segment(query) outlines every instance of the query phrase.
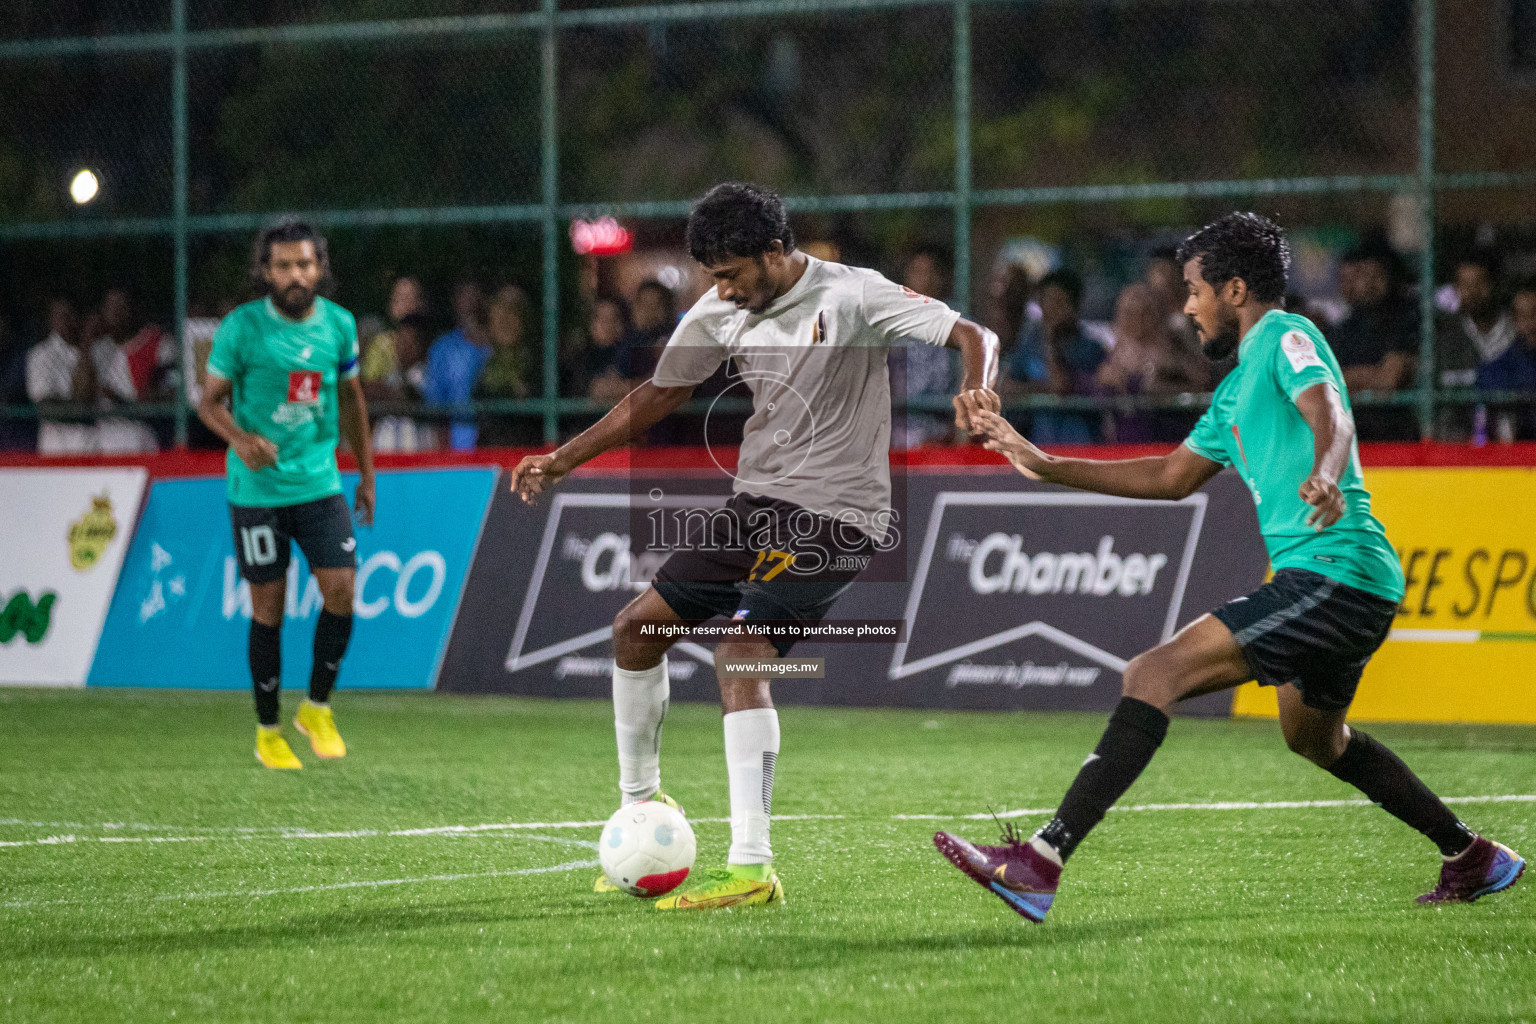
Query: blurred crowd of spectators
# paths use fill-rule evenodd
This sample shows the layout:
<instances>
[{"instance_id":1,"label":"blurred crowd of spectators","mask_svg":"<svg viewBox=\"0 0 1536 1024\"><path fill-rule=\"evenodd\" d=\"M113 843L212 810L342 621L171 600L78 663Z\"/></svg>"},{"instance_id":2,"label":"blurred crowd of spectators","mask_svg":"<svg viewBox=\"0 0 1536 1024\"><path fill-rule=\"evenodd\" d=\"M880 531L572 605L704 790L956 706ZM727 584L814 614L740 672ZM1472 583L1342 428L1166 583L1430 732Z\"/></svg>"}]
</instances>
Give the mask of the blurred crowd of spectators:
<instances>
[{"instance_id":1,"label":"blurred crowd of spectators","mask_svg":"<svg viewBox=\"0 0 1536 1024\"><path fill-rule=\"evenodd\" d=\"M999 389L1004 396L1055 395L1060 405L1009 413L1016 425L1039 444L1178 442L1186 435L1204 404L1193 397L1212 390L1232 365L1205 360L1183 308L1182 269L1170 249L1149 252L1139 277L1120 288L1108 320L1084 319L1084 279L1068 266L1033 276L1023 265L1006 265L992 284L986 320L1004 340ZM1503 281L1492 254L1473 251L1458 262L1439 304L1434 367L1420 367L1419 303L1400 256L1384 241L1367 241L1343 254L1338 267L1338 302L1315 303L1289 296L1286 306L1317 321L1339 359L1352 395L1388 396L1390 402L1356 408L1362 440L1417 440L1417 409L1390 399L1416 387L1422 371L1434 374L1438 386L1532 393L1532 398L1491 404L1441 402L1434 427L1435 439L1481 443L1536 439L1536 282ZM510 282L491 289L472 277L459 280L448 292L441 317L420 278L404 275L393 281L379 315L359 315L361 383L375 410L375 444L383 452L542 444L543 414L525 401L543 394L545 373L539 318L526 290ZM0 447L52 454L152 452L171 443L169 418L113 415L123 403L170 403L181 387L180 366L197 368L188 388L195 401L217 317L196 309L185 325L186 358L178 358L174 336L141 314L128 291L113 287L87 310L55 298L31 339L13 331L0 317L0 406L36 405L37 416L0 418ZM560 339L555 375L560 395L610 407L648 377L680 317L678 294L654 277L630 290L586 288L579 322ZM946 349L917 345L892 349L893 447L901 449L956 441L947 403L961 377L957 354ZM950 256L939 248L923 248L908 254L897 276L912 291L951 301ZM657 426L644 439L653 444L699 443L706 427L703 416L683 416ZM712 420L710 441L734 442L742 420L736 416ZM697 391L701 398L726 394L734 384L727 365ZM578 430L596 417L578 410L561 414L562 435ZM1120 397L1162 398L1159 408L1131 410ZM215 442L193 422L193 444Z\"/></svg>"}]
</instances>

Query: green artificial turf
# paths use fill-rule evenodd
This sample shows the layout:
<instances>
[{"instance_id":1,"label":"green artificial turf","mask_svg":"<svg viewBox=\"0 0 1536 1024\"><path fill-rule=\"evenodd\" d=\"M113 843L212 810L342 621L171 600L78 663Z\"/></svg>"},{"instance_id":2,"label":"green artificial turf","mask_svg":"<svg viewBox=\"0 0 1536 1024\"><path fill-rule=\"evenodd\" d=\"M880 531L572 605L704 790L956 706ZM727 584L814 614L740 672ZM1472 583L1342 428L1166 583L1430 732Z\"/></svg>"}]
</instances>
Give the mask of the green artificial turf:
<instances>
[{"instance_id":1,"label":"green artificial turf","mask_svg":"<svg viewBox=\"0 0 1536 1024\"><path fill-rule=\"evenodd\" d=\"M1117 810L1080 849L1045 925L1031 925L947 865L929 843L936 825L990 842L996 826L962 817L988 808L1052 807L1102 729L1103 717L785 708L773 837L788 904L718 913L664 914L626 894L594 895L592 862L596 827L387 834L439 826L603 820L617 801L610 707L599 703L340 693L335 706L352 753L341 763L319 763L290 729L304 772L265 772L252 759L252 716L244 694L0 690L0 843L0 880L0 1021L764 1021L1536 1021L1536 878L1470 906L1423 909L1412 898L1433 884L1439 859L1426 841L1374 807ZM1125 804L1339 800L1358 794L1285 750L1273 723L1181 720ZM1520 727L1372 727L1444 796L1536 793L1536 730ZM696 820L728 813L718 710L676 705L667 724L663 779ZM1468 822L1528 854L1536 851L1536 802L1458 804ZM701 864L724 860L727 826L697 821ZM294 831L366 833L319 838Z\"/></svg>"}]
</instances>

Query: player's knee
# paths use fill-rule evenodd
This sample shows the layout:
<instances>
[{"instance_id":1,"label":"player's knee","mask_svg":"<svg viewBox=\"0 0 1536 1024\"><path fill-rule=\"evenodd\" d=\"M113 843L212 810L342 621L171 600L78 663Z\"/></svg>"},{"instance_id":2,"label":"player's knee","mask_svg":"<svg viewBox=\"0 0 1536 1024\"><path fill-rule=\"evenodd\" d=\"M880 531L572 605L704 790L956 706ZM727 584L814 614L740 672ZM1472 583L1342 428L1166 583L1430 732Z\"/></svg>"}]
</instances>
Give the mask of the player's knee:
<instances>
[{"instance_id":1,"label":"player's knee","mask_svg":"<svg viewBox=\"0 0 1536 1024\"><path fill-rule=\"evenodd\" d=\"M620 610L613 620L612 633L616 660L620 666L629 669L636 669L650 666L637 664L638 661L648 661L648 655L653 653L655 645L647 643L638 637L637 626L641 618L633 602Z\"/></svg>"},{"instance_id":2,"label":"player's knee","mask_svg":"<svg viewBox=\"0 0 1536 1024\"><path fill-rule=\"evenodd\" d=\"M753 641L737 640L720 642L716 648L716 655L717 661L721 659L739 659L772 658L776 655L771 645Z\"/></svg>"},{"instance_id":3,"label":"player's knee","mask_svg":"<svg viewBox=\"0 0 1536 1024\"><path fill-rule=\"evenodd\" d=\"M1161 708L1171 702L1169 681L1166 666L1155 650L1138 655L1130 661L1122 675L1122 695L1137 699Z\"/></svg>"},{"instance_id":4,"label":"player's knee","mask_svg":"<svg viewBox=\"0 0 1536 1024\"><path fill-rule=\"evenodd\" d=\"M330 582L322 587L322 598L326 610L337 615L343 615L350 614L354 606L355 592L355 585L353 579L349 578Z\"/></svg>"},{"instance_id":5,"label":"player's knee","mask_svg":"<svg viewBox=\"0 0 1536 1024\"><path fill-rule=\"evenodd\" d=\"M286 588L281 580L276 583L254 585L250 587L253 620L269 626L281 626L284 614L286 598Z\"/></svg>"},{"instance_id":6,"label":"player's knee","mask_svg":"<svg viewBox=\"0 0 1536 1024\"><path fill-rule=\"evenodd\" d=\"M1333 764L1343 751L1340 737L1327 734L1319 734L1302 730L1295 730L1284 733L1286 745L1290 751L1321 767L1325 768Z\"/></svg>"}]
</instances>

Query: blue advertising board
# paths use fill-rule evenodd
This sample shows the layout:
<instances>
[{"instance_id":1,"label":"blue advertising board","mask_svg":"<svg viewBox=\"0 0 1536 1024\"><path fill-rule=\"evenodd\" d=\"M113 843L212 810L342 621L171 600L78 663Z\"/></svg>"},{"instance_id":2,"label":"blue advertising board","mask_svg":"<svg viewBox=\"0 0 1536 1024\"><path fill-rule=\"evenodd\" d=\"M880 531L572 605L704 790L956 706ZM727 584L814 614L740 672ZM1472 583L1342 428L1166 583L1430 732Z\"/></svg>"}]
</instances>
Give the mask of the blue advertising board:
<instances>
[{"instance_id":1,"label":"blue advertising board","mask_svg":"<svg viewBox=\"0 0 1536 1024\"><path fill-rule=\"evenodd\" d=\"M223 478L156 481L119 579L87 684L94 686L137 686L206 689L243 689L251 686L246 658L251 593L238 572ZM377 522L356 531L358 568L352 640L337 685L352 688L428 688L433 686L499 471L473 468L380 472L377 479ZM282 645L284 686L306 687L310 669L313 627L323 601L299 548L294 544ZM342 479L349 505L358 479L351 473Z\"/></svg>"}]
</instances>

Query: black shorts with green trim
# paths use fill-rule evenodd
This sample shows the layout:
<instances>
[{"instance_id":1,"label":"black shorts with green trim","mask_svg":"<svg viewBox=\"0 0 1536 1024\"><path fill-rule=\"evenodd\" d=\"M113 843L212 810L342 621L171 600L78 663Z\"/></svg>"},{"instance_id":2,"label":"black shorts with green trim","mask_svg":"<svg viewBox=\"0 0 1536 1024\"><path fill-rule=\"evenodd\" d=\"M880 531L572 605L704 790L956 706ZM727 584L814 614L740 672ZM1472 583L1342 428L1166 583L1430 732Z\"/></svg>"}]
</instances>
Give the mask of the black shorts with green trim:
<instances>
[{"instance_id":1,"label":"black shorts with green trim","mask_svg":"<svg viewBox=\"0 0 1536 1024\"><path fill-rule=\"evenodd\" d=\"M1259 684L1277 686L1293 682L1307 706L1324 711L1342 711L1350 706L1365 666L1389 634L1398 611L1398 603L1308 570L1280 569L1266 585L1217 609L1213 615L1229 628Z\"/></svg>"}]
</instances>

